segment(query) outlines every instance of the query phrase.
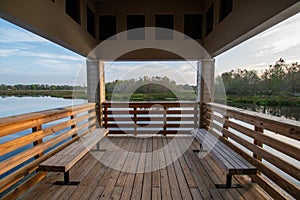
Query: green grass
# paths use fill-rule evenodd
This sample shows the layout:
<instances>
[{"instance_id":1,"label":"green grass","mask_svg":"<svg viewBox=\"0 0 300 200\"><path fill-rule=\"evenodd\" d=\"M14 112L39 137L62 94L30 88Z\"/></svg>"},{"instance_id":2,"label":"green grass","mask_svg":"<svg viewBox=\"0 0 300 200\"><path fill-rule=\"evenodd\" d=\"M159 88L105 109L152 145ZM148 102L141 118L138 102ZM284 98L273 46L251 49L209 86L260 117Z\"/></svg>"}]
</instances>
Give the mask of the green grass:
<instances>
[{"instance_id":1,"label":"green grass","mask_svg":"<svg viewBox=\"0 0 300 200\"><path fill-rule=\"evenodd\" d=\"M128 100L133 101L174 101L178 100L185 101L194 101L196 100L196 96L194 92L195 91L184 91L182 92L178 92L175 96L175 94L171 92L157 93L144 93L146 94L139 93L135 93L130 96L130 94L126 94L114 93L115 94L110 93L106 93L106 98L107 100L120 101L124 101Z\"/></svg>"}]
</instances>

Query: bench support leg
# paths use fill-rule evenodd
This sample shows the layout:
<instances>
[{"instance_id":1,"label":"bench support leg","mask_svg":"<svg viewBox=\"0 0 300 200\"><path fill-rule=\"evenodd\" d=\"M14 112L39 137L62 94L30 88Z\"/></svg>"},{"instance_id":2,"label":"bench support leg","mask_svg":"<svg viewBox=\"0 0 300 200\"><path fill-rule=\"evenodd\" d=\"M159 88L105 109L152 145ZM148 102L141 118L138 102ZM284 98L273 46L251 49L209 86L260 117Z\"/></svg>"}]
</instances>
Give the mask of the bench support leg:
<instances>
[{"instance_id":1,"label":"bench support leg","mask_svg":"<svg viewBox=\"0 0 300 200\"><path fill-rule=\"evenodd\" d=\"M201 142L199 142L199 149L194 149L193 152L196 153L203 152L207 152L207 151L203 149L203 146Z\"/></svg>"},{"instance_id":2,"label":"bench support leg","mask_svg":"<svg viewBox=\"0 0 300 200\"><path fill-rule=\"evenodd\" d=\"M64 180L62 181L57 181L53 184L58 185L77 185L81 182L77 181L70 181L69 171L65 171L67 172L64 172Z\"/></svg>"},{"instance_id":3,"label":"bench support leg","mask_svg":"<svg viewBox=\"0 0 300 200\"><path fill-rule=\"evenodd\" d=\"M239 188L242 187L238 184L232 184L232 175L228 174L226 176L226 184L215 184L216 188Z\"/></svg>"}]
</instances>

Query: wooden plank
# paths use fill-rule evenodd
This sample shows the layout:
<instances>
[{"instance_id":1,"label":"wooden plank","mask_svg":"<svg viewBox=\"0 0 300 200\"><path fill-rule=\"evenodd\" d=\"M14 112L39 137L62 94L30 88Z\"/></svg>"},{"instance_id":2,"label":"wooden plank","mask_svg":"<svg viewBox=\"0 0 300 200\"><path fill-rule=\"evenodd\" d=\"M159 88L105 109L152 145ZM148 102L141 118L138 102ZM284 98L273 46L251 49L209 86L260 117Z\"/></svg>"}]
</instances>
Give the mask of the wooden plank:
<instances>
[{"instance_id":1,"label":"wooden plank","mask_svg":"<svg viewBox=\"0 0 300 200\"><path fill-rule=\"evenodd\" d=\"M13 116L2 118L1 117L0 123L0 127L3 127L12 124L21 123L30 120L38 119L43 118L47 118L52 117L59 114L71 111L75 112L72 114L76 114L79 112L83 112L95 108L96 103L86 103L88 104L83 104L79 105L69 106L61 108L56 108L43 111L34 112L30 113Z\"/></svg>"},{"instance_id":2,"label":"wooden plank","mask_svg":"<svg viewBox=\"0 0 300 200\"><path fill-rule=\"evenodd\" d=\"M135 200L140 200L142 196L143 185L142 185L144 177L144 173L137 173L134 181L133 187L132 194L130 199Z\"/></svg>"},{"instance_id":3,"label":"wooden plank","mask_svg":"<svg viewBox=\"0 0 300 200\"><path fill-rule=\"evenodd\" d=\"M135 110L137 111L129 110L107 110L109 111L104 111L104 114L111 115L131 115L135 114L140 115L146 115L153 114L157 115L161 114L162 115L166 112L163 110ZM167 109L166 114L171 115L193 115L198 113L192 109L190 110L168 110Z\"/></svg>"},{"instance_id":4,"label":"wooden plank","mask_svg":"<svg viewBox=\"0 0 300 200\"><path fill-rule=\"evenodd\" d=\"M159 188L160 186L160 178L159 167L158 154L157 149L158 151L158 141L156 137L152 137L153 146L152 157L152 188L156 187Z\"/></svg>"},{"instance_id":5,"label":"wooden plank","mask_svg":"<svg viewBox=\"0 0 300 200\"><path fill-rule=\"evenodd\" d=\"M92 200L96 199L100 199L102 192L103 194L104 188L103 186L97 186L93 193L92 193L90 197L87 198ZM84 200L88 199L83 196L81 196L80 199Z\"/></svg>"},{"instance_id":6,"label":"wooden plank","mask_svg":"<svg viewBox=\"0 0 300 200\"><path fill-rule=\"evenodd\" d=\"M194 200L203 200L203 199L198 189L199 188L190 188L191 193Z\"/></svg>"},{"instance_id":7,"label":"wooden plank","mask_svg":"<svg viewBox=\"0 0 300 200\"><path fill-rule=\"evenodd\" d=\"M175 137L175 142L170 142L169 145L171 145L171 148L174 149L174 152L171 152L172 159L175 161L173 163L177 178L179 187L181 192L181 195L183 199L192 199L192 197L187 183L183 172L179 161L175 159L181 156L180 152L177 147L178 147L176 144L176 139Z\"/></svg>"},{"instance_id":8,"label":"wooden plank","mask_svg":"<svg viewBox=\"0 0 300 200\"><path fill-rule=\"evenodd\" d=\"M297 199L298 198L300 198L299 193L300 195L300 191L298 186L288 180L287 180L279 175L270 168L262 163L263 162L258 161L243 151L227 140L221 137L219 139L235 151L237 152L245 158L252 164L257 167L258 170L260 171L269 178L275 183L286 191L290 194ZM271 191L270 188L272 188L272 185L268 185L268 187L267 189ZM264 186L266 185L262 185L260 186ZM209 130L212 131L214 130Z\"/></svg>"},{"instance_id":9,"label":"wooden plank","mask_svg":"<svg viewBox=\"0 0 300 200\"><path fill-rule=\"evenodd\" d=\"M118 165L116 167L120 168L118 169L123 169L125 163L127 159L128 154L125 154L125 156L121 156L122 154L122 152L118 152L116 151L114 155L117 156L118 159L112 158L111 159L110 163L115 162L118 160ZM112 168L108 168L105 172L102 178L99 180L98 185L102 186L106 186L108 181L110 180L110 175L113 169ZM114 147L117 149L119 146L119 148L123 148L126 144L130 144L130 141L126 138L122 138L121 140L120 138L120 143ZM115 184L117 186L119 186L117 180ZM120 174L119 177L115 178L118 180L120 178Z\"/></svg>"},{"instance_id":10,"label":"wooden plank","mask_svg":"<svg viewBox=\"0 0 300 200\"><path fill-rule=\"evenodd\" d=\"M126 200L131 198L133 187L135 179L136 173L128 173L127 176L125 184L123 190L121 198L122 199ZM126 169L131 172L136 172L138 165L139 159L139 154L137 154L138 156L134 156L136 155L131 153L129 156L128 160L131 161L130 169ZM135 141L134 142L133 145L131 149L132 152L136 152L142 149L141 143L141 139L140 142L137 140L139 139L131 139ZM137 141L138 142L140 143L138 145Z\"/></svg>"},{"instance_id":11,"label":"wooden plank","mask_svg":"<svg viewBox=\"0 0 300 200\"><path fill-rule=\"evenodd\" d=\"M147 172L145 173L144 174L143 185L142 194L142 198L140 199L145 200L151 200L152 196L150 195L152 195L151 184L151 172Z\"/></svg>"},{"instance_id":12,"label":"wooden plank","mask_svg":"<svg viewBox=\"0 0 300 200\"><path fill-rule=\"evenodd\" d=\"M201 142L205 150L206 149L211 152L209 152L216 160L219 164L220 165L225 169L228 174L231 169L235 169L236 167L234 164L229 161L223 156L221 152L217 152L219 151L215 148L218 142L219 142L217 138L214 138L212 139L213 141L208 140L209 134L205 136L205 137L201 134L197 134L196 137L197 138L203 137L204 138L201 138Z\"/></svg>"},{"instance_id":13,"label":"wooden plank","mask_svg":"<svg viewBox=\"0 0 300 200\"><path fill-rule=\"evenodd\" d=\"M168 128L192 128L190 129L194 128L194 123L191 123L187 124L166 124L165 127Z\"/></svg>"},{"instance_id":14,"label":"wooden plank","mask_svg":"<svg viewBox=\"0 0 300 200\"><path fill-rule=\"evenodd\" d=\"M228 124L230 127L248 136L275 149L297 160L300 160L300 154L296 152L300 152L300 148L294 146L284 142L278 140L267 135L265 135L257 131L252 130L248 128L241 126L238 124L234 122L230 121Z\"/></svg>"},{"instance_id":15,"label":"wooden plank","mask_svg":"<svg viewBox=\"0 0 300 200\"><path fill-rule=\"evenodd\" d=\"M123 117L107 117L106 120L110 122L124 122L143 121L165 121L165 118L163 117L135 117L137 118L125 116ZM171 117L167 116L166 119L166 121L189 121L194 122L194 117Z\"/></svg>"},{"instance_id":16,"label":"wooden plank","mask_svg":"<svg viewBox=\"0 0 300 200\"><path fill-rule=\"evenodd\" d=\"M174 168L174 163L172 163L173 156L172 157L172 152L175 153L174 149L172 145L170 145L170 140L166 138L163 139L163 140L165 147L167 144L167 147L164 152L166 157L166 161L167 163L171 163L167 166L167 170L169 179L171 195L172 195L172 199L183 199L181 195L180 186L179 187L179 182L177 179L176 173Z\"/></svg>"},{"instance_id":17,"label":"wooden plank","mask_svg":"<svg viewBox=\"0 0 300 200\"><path fill-rule=\"evenodd\" d=\"M15 183L20 180L24 177L38 168L38 164L57 153L57 152L61 150L75 141L79 139L79 137L76 137L63 144L56 148L52 150L46 154L30 163L31 164L26 165L23 167L17 170L11 174L5 177L0 180L0 192L4 191L6 189ZM82 135L84 135L88 133L87 131L86 133L82 133ZM90 129L93 130L93 129L94 128Z\"/></svg>"},{"instance_id":18,"label":"wooden plank","mask_svg":"<svg viewBox=\"0 0 300 200\"><path fill-rule=\"evenodd\" d=\"M100 141L103 136L108 130L101 129L97 129L82 137L80 141L74 143L62 151L61 151L55 156L40 164L39 166L41 171L59 171L66 172L94 146ZM61 157L63 158L61 159L55 159Z\"/></svg>"},{"instance_id":19,"label":"wooden plank","mask_svg":"<svg viewBox=\"0 0 300 200\"><path fill-rule=\"evenodd\" d=\"M160 200L161 199L161 195L160 188L156 187L152 187L152 200Z\"/></svg>"},{"instance_id":20,"label":"wooden plank","mask_svg":"<svg viewBox=\"0 0 300 200\"><path fill-rule=\"evenodd\" d=\"M133 187L131 198L132 199L140 199L142 198L143 184L142 184L144 180L144 175L146 158L146 154L145 154L147 150L147 139L141 139L140 142L143 145L138 149L140 149L141 155L140 154L139 161L137 170L138 174L137 172L134 182Z\"/></svg>"},{"instance_id":21,"label":"wooden plank","mask_svg":"<svg viewBox=\"0 0 300 200\"><path fill-rule=\"evenodd\" d=\"M36 184L46 177L47 173L43 172L39 172L31 178L25 182L26 183L19 186L3 197L2 200L7 200L16 199L21 195L23 194Z\"/></svg>"},{"instance_id":22,"label":"wooden plank","mask_svg":"<svg viewBox=\"0 0 300 200\"><path fill-rule=\"evenodd\" d=\"M204 169L210 177L214 183L225 183L226 172L225 174L223 170L220 169L220 167L214 161L210 156L205 156L203 159L204 162L201 162L202 165ZM219 189L221 190L218 190L222 197L227 200L231 200L236 199L233 197L239 197L241 196L236 189L225 190ZM232 182L235 184L236 182L234 178L233 178Z\"/></svg>"},{"instance_id":23,"label":"wooden plank","mask_svg":"<svg viewBox=\"0 0 300 200\"><path fill-rule=\"evenodd\" d=\"M158 146L159 150L158 154L159 170L160 175L161 191L161 198L164 199L170 199L172 198L170 189L170 185L168 177L167 169L166 168L167 164L165 159L163 139L162 138L158 138Z\"/></svg>"},{"instance_id":24,"label":"wooden plank","mask_svg":"<svg viewBox=\"0 0 300 200\"><path fill-rule=\"evenodd\" d=\"M211 152L214 153L217 158L220 162L227 161L229 162L220 163L225 167L229 174L256 174L256 168L227 146L223 143L221 142L215 137L205 130L199 130L197 136L201 136L205 135L204 139L202 136L201 140L210 145ZM223 157L224 159L220 158Z\"/></svg>"},{"instance_id":25,"label":"wooden plank","mask_svg":"<svg viewBox=\"0 0 300 200\"><path fill-rule=\"evenodd\" d=\"M92 157L91 155L87 155L80 161L82 162L78 162L70 172L70 176L72 180L80 181L86 177L89 174L90 170L94 169L96 164L97 164L97 160ZM63 185L65 186L57 186L50 183L51 185L48 187L51 191L51 188L53 188L53 192L45 196L41 196L42 199L55 200L56 200L62 197L68 197L72 194L69 192L75 192L70 187ZM72 187L75 188L76 188L76 186Z\"/></svg>"},{"instance_id":26,"label":"wooden plank","mask_svg":"<svg viewBox=\"0 0 300 200\"><path fill-rule=\"evenodd\" d=\"M129 147L129 149L124 149L126 151L125 158L124 162L122 164L119 168L121 169L121 172L119 176L115 185L124 187L128 173L127 171L130 166L131 162L132 162L129 157L129 153L131 152L134 145L134 140L129 138L126 138L125 140L126 144L122 145L123 149L125 146Z\"/></svg>"},{"instance_id":27,"label":"wooden plank","mask_svg":"<svg viewBox=\"0 0 300 200\"><path fill-rule=\"evenodd\" d=\"M227 106L214 103L209 103L205 105L215 111L220 112L224 114L226 111L226 115L233 118L249 123L255 126L258 126L264 129L267 129L276 133L298 140L300 140L300 122L294 121L296 120L291 120L273 116L268 115L255 112Z\"/></svg>"},{"instance_id":28,"label":"wooden plank","mask_svg":"<svg viewBox=\"0 0 300 200\"><path fill-rule=\"evenodd\" d=\"M112 170L112 172L110 174L110 178L105 188L105 192L101 198L102 199L110 199L110 195L111 196L113 191L113 187L115 186L119 176L121 172L117 170ZM118 167L119 165L124 167L124 164L128 158L128 157L124 159L125 155L124 157L122 154L117 153L115 157L114 162L113 161L112 166L116 166ZM125 188L126 187L123 187L123 192ZM123 144L126 145L126 143ZM121 160L123 161L120 161Z\"/></svg>"},{"instance_id":29,"label":"wooden plank","mask_svg":"<svg viewBox=\"0 0 300 200\"><path fill-rule=\"evenodd\" d=\"M37 140L40 140L45 137L52 134L76 124L95 115L95 111L94 113L76 118L76 120L69 120L46 128L42 130L35 131L31 134L26 135L2 144L0 144L0 156L8 153L33 142Z\"/></svg>"},{"instance_id":30,"label":"wooden plank","mask_svg":"<svg viewBox=\"0 0 300 200\"><path fill-rule=\"evenodd\" d=\"M255 183L257 183L264 191L268 193L268 195L271 195L269 199L272 197L277 200L286 200L285 196L287 195L283 193L283 191L278 190L278 188L271 187L272 183L268 180L267 180L260 175L250 175L250 176Z\"/></svg>"},{"instance_id":31,"label":"wooden plank","mask_svg":"<svg viewBox=\"0 0 300 200\"><path fill-rule=\"evenodd\" d=\"M114 200L119 200L121 197L122 192L123 188L124 187L114 187L113 192L111 196L111 199Z\"/></svg>"},{"instance_id":32,"label":"wooden plank","mask_svg":"<svg viewBox=\"0 0 300 200\"><path fill-rule=\"evenodd\" d=\"M151 172L152 160L152 154L148 152L152 152L152 138L148 138L147 141L147 147L146 151L147 153L146 155L145 170L143 182L142 196L142 200L149 200L153 197L151 196L152 194L151 184L152 180Z\"/></svg>"},{"instance_id":33,"label":"wooden plank","mask_svg":"<svg viewBox=\"0 0 300 200\"><path fill-rule=\"evenodd\" d=\"M80 185L83 185L81 186L87 185L85 180L89 179L89 184L92 179L91 177L95 177L96 176L103 171L103 165L102 165L97 161L99 160L94 159L92 155L86 155L80 162L76 164L72 170L70 172L70 176L72 180L80 181ZM49 200L53 199L54 200L70 199L68 198L74 193L77 188L75 185L75 187L71 187L65 186L66 187L61 187L54 192L49 199Z\"/></svg>"},{"instance_id":34,"label":"wooden plank","mask_svg":"<svg viewBox=\"0 0 300 200\"><path fill-rule=\"evenodd\" d=\"M74 192L74 193L68 198L73 200L77 200L82 196L80 195L84 194L87 188L87 186L77 186L75 191Z\"/></svg>"},{"instance_id":35,"label":"wooden plank","mask_svg":"<svg viewBox=\"0 0 300 200\"><path fill-rule=\"evenodd\" d=\"M253 184L251 178L245 175L240 175L235 177L240 184L244 187L236 189L240 192L240 193L245 199L262 200L266 200L262 196L256 189L255 184Z\"/></svg>"},{"instance_id":36,"label":"wooden plank","mask_svg":"<svg viewBox=\"0 0 300 200\"><path fill-rule=\"evenodd\" d=\"M162 131L158 130L139 130L139 128L136 134L148 135L159 134L169 134L171 135L180 133L181 134L189 134L190 132L190 130L166 130L165 132L161 130ZM135 134L135 131L133 130L128 130L124 131L120 130L111 130L110 128L109 133L109 135L113 135L116 134L114 135L123 134Z\"/></svg>"},{"instance_id":37,"label":"wooden plank","mask_svg":"<svg viewBox=\"0 0 300 200\"><path fill-rule=\"evenodd\" d=\"M0 174L2 174L7 171L17 166L22 163L31 158L35 155L44 151L61 141L74 134L76 130L72 129L52 139L37 146L31 148L21 153L20 153L13 157L8 159L5 161L0 163ZM82 125L81 128L86 126L87 125Z\"/></svg>"},{"instance_id":38,"label":"wooden plank","mask_svg":"<svg viewBox=\"0 0 300 200\"><path fill-rule=\"evenodd\" d=\"M260 156L264 159L285 172L298 180L300 180L300 169L276 156L270 153L263 149L256 146L257 145L252 144L241 138L237 136L229 131L223 130L224 134L231 138L235 141L242 145L254 153Z\"/></svg>"},{"instance_id":39,"label":"wooden plank","mask_svg":"<svg viewBox=\"0 0 300 200\"><path fill-rule=\"evenodd\" d=\"M194 179L194 176L193 176L191 171L184 158L184 156L180 156L179 161L187 183L189 188L197 188L197 185ZM182 139L182 141L178 143L178 147L182 149L178 152L182 152L184 148L182 145L183 145L183 140L185 139Z\"/></svg>"},{"instance_id":40,"label":"wooden plank","mask_svg":"<svg viewBox=\"0 0 300 200\"><path fill-rule=\"evenodd\" d=\"M182 102L168 101L149 101L145 102L141 101L137 102L119 102L113 101L115 102L109 102L107 101L102 103L102 105L109 107L118 108L131 108L135 107L142 108L149 108L153 106L154 105L159 105L163 107L193 107L197 106L198 103L194 101L189 101L191 102L186 101Z\"/></svg>"},{"instance_id":41,"label":"wooden plank","mask_svg":"<svg viewBox=\"0 0 300 200\"><path fill-rule=\"evenodd\" d=\"M91 106L86 107L82 106L83 107L74 108L73 110L68 107L66 107L62 109L55 109L26 114L9 117L5 118L1 118L0 122L0 126L1 130L0 137L1 137L24 130L44 124L64 118L82 112L89 110L91 110Z\"/></svg>"},{"instance_id":42,"label":"wooden plank","mask_svg":"<svg viewBox=\"0 0 300 200\"><path fill-rule=\"evenodd\" d=\"M205 175L206 174L200 174L197 168L194 163L192 157L195 156L190 153L186 153L185 152L184 157L187 163L191 169L195 178L195 182L196 182L198 188L201 195L204 199L210 199L212 198L210 193L208 189L208 187L214 187L209 185L208 184L207 186L206 181L209 182L209 181ZM199 163L196 164L199 165Z\"/></svg>"}]
</instances>

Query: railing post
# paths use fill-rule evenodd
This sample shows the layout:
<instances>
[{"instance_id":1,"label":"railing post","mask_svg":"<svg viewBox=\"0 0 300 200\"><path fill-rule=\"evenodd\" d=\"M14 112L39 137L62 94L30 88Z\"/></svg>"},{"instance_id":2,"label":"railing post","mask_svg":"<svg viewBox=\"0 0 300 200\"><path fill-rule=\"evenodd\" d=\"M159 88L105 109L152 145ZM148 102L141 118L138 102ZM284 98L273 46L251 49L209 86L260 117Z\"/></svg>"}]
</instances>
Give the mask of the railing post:
<instances>
[{"instance_id":1,"label":"railing post","mask_svg":"<svg viewBox=\"0 0 300 200\"><path fill-rule=\"evenodd\" d=\"M104 117L103 109L104 111L102 103L99 102L95 107L96 112L97 118L99 115L99 120L98 118L99 123L99 127L103 127L103 115ZM97 114L98 113L99 111L99 114Z\"/></svg>"},{"instance_id":2,"label":"railing post","mask_svg":"<svg viewBox=\"0 0 300 200\"><path fill-rule=\"evenodd\" d=\"M134 123L134 135L138 134L137 133L137 107L134 107L134 116L133 117L134 121L133 119Z\"/></svg>"},{"instance_id":3,"label":"railing post","mask_svg":"<svg viewBox=\"0 0 300 200\"><path fill-rule=\"evenodd\" d=\"M108 105L105 104L104 107L104 119L103 117L104 123L104 128L107 129L108 127Z\"/></svg>"},{"instance_id":4,"label":"railing post","mask_svg":"<svg viewBox=\"0 0 300 200\"><path fill-rule=\"evenodd\" d=\"M32 133L42 130L42 126L40 125L37 126L32 128ZM43 143L43 139L38 139L40 140L37 140L33 142L33 146L36 146ZM35 159L39 158L39 157L43 156L43 151L42 153L38 153L40 154L35 155Z\"/></svg>"},{"instance_id":5,"label":"railing post","mask_svg":"<svg viewBox=\"0 0 300 200\"><path fill-rule=\"evenodd\" d=\"M198 119L197 114L198 110L198 107L197 104L194 108L194 129L197 129L198 127Z\"/></svg>"},{"instance_id":6,"label":"railing post","mask_svg":"<svg viewBox=\"0 0 300 200\"><path fill-rule=\"evenodd\" d=\"M256 126L255 127L254 131L255 129L255 131L263 134L264 129L262 127ZM262 148L263 147L263 143L260 142L255 139L254 140L254 144ZM262 161L262 158L258 155L257 155L254 153L253 152L253 157L260 161Z\"/></svg>"},{"instance_id":7,"label":"railing post","mask_svg":"<svg viewBox=\"0 0 300 200\"><path fill-rule=\"evenodd\" d=\"M166 131L167 127L167 108L168 107L164 106L163 115L163 134L165 137L167 133L167 129Z\"/></svg>"},{"instance_id":8,"label":"railing post","mask_svg":"<svg viewBox=\"0 0 300 200\"><path fill-rule=\"evenodd\" d=\"M229 126L228 125L229 121L229 117L225 115L224 117L224 121L223 128L224 129L228 130ZM222 133L222 137L226 138L227 139L228 139L227 135L226 137L224 133Z\"/></svg>"},{"instance_id":9,"label":"railing post","mask_svg":"<svg viewBox=\"0 0 300 200\"><path fill-rule=\"evenodd\" d=\"M204 103L200 103L200 104L199 108L200 106L199 113L200 114L199 121L199 128L205 128L206 124L205 126L206 122L205 123L206 119L206 111L207 113L206 105Z\"/></svg>"},{"instance_id":10,"label":"railing post","mask_svg":"<svg viewBox=\"0 0 300 200\"><path fill-rule=\"evenodd\" d=\"M77 115L71 115L70 120L71 118L74 122L74 125L71 126L71 129L76 129L76 118L75 120L76 116ZM76 137L77 135L78 137L78 131L76 131L76 133L72 135L72 138Z\"/></svg>"}]
</instances>

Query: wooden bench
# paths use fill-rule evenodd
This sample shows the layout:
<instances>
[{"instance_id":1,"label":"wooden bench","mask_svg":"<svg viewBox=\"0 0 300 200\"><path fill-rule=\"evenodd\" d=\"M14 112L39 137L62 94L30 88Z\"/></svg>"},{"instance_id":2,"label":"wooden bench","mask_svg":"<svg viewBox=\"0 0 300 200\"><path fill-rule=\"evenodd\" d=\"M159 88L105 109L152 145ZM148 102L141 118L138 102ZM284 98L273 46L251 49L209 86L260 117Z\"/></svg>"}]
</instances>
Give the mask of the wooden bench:
<instances>
[{"instance_id":1,"label":"wooden bench","mask_svg":"<svg viewBox=\"0 0 300 200\"><path fill-rule=\"evenodd\" d=\"M77 141L71 144L54 155L46 160L39 164L39 170L41 171L56 172L63 172L64 174L64 180L55 182L54 184L65 185L77 185L80 183L78 182L71 182L69 176L69 170L87 153L96 145L97 145L102 138L108 134L108 130L106 129L97 128L97 129L91 131L85 135L83 136Z\"/></svg>"},{"instance_id":2,"label":"wooden bench","mask_svg":"<svg viewBox=\"0 0 300 200\"><path fill-rule=\"evenodd\" d=\"M237 184L232 184L232 175L244 175L255 174L257 173L257 169L240 155L234 151L229 147L219 140L216 136L204 129L196 129L192 131L196 140L200 141L200 150L195 150L195 152L207 151L217 162L222 168L224 168L227 174L226 177L226 184L215 184L217 188L232 188L241 187Z\"/></svg>"}]
</instances>

